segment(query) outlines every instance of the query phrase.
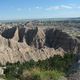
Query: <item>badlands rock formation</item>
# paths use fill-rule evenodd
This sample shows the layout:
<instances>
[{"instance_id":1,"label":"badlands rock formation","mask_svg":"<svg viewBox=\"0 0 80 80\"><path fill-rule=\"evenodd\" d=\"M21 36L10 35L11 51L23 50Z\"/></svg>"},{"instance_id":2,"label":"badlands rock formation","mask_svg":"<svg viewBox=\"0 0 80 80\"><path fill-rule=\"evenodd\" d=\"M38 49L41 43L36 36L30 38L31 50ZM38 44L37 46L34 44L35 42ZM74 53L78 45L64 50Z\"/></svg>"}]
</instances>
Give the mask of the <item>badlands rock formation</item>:
<instances>
[{"instance_id":1,"label":"badlands rock formation","mask_svg":"<svg viewBox=\"0 0 80 80\"><path fill-rule=\"evenodd\" d=\"M70 36L66 33L60 30L58 30L51 28L50 29L46 28L47 29L39 28L27 28L21 27L23 28L18 27L14 27L3 31L0 36L0 63L2 64L6 64L7 62L14 63L19 61L21 62L28 61L32 59L36 61L41 60L43 60L47 58L52 57L55 55L59 55L63 56L64 54L64 52L72 52L72 51L76 53L79 53L80 51L79 52L80 47L80 43L79 40Z\"/></svg>"},{"instance_id":2,"label":"badlands rock formation","mask_svg":"<svg viewBox=\"0 0 80 80\"><path fill-rule=\"evenodd\" d=\"M76 63L74 63L70 69L70 74L68 78L68 80L80 80L80 60Z\"/></svg>"}]
</instances>

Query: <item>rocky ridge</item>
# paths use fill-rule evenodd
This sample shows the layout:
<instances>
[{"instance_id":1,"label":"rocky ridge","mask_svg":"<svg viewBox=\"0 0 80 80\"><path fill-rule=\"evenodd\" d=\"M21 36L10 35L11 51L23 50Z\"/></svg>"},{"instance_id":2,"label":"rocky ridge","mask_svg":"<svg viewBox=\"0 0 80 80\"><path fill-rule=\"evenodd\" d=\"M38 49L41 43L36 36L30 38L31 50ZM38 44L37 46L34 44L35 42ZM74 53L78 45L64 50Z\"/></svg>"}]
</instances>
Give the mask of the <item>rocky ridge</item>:
<instances>
[{"instance_id":1,"label":"rocky ridge","mask_svg":"<svg viewBox=\"0 0 80 80\"><path fill-rule=\"evenodd\" d=\"M22 28L18 27L12 27L14 28L10 28L3 31L0 36L0 63L2 64L6 64L7 62L14 63L19 61L21 62L28 61L32 59L36 61L41 60L43 60L47 58L52 57L55 55L59 55L63 56L64 54L64 52L71 52L73 51L75 53L79 53L80 51L79 52L80 46L80 41L77 39L60 30L52 28L46 28L46 29L35 27L37 28L30 28L20 27Z\"/></svg>"}]
</instances>

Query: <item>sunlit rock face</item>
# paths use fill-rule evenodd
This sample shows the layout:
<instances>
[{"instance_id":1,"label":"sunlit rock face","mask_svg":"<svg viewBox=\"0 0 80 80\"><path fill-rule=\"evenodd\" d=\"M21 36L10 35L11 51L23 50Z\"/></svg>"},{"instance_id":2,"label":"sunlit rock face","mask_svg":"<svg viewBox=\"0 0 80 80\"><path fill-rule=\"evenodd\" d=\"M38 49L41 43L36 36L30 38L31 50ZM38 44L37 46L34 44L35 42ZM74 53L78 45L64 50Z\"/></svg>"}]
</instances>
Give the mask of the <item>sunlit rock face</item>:
<instances>
[{"instance_id":1,"label":"sunlit rock face","mask_svg":"<svg viewBox=\"0 0 80 80\"><path fill-rule=\"evenodd\" d=\"M52 28L40 28L36 27L32 28L20 27L14 27L12 28L6 29L1 33L0 38L0 63L2 64L6 64L8 62L13 63L18 62L18 61L22 63L22 62L31 60L32 59L36 61L41 60L45 60L46 58L53 57L55 55L59 55L63 56L65 52L71 52L73 51L75 53L79 53L80 47L80 41L78 39L74 38L68 34L60 30Z\"/></svg>"}]
</instances>

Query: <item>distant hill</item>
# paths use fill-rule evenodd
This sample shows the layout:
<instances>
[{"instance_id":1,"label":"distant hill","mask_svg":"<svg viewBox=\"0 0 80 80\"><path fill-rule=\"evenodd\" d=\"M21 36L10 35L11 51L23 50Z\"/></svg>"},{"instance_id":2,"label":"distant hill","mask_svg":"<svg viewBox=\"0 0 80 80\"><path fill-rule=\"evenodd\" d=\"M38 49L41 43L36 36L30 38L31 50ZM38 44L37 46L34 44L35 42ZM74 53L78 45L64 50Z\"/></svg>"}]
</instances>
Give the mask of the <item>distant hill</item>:
<instances>
[{"instance_id":1,"label":"distant hill","mask_svg":"<svg viewBox=\"0 0 80 80\"><path fill-rule=\"evenodd\" d=\"M59 21L72 20L80 20L80 17L76 17L78 18L47 18L35 19L21 19L9 20L0 20L1 23L14 22L21 22L32 21L36 20L41 21Z\"/></svg>"}]
</instances>

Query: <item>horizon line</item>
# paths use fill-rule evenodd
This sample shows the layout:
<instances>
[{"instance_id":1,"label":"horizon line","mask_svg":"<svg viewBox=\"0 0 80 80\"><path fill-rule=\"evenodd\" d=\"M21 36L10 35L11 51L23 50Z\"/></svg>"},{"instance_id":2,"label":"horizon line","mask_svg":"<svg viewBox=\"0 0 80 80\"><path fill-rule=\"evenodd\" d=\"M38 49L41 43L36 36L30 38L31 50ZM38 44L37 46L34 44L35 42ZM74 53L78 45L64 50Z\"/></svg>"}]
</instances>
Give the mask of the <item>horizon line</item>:
<instances>
[{"instance_id":1,"label":"horizon line","mask_svg":"<svg viewBox=\"0 0 80 80\"><path fill-rule=\"evenodd\" d=\"M67 19L76 18L80 18L80 16L78 17L57 17L49 18L51 17L47 18L21 18L15 19L17 18L13 19L0 19L0 21L15 21L19 20L17 21L22 20L33 20L46 19Z\"/></svg>"}]
</instances>

